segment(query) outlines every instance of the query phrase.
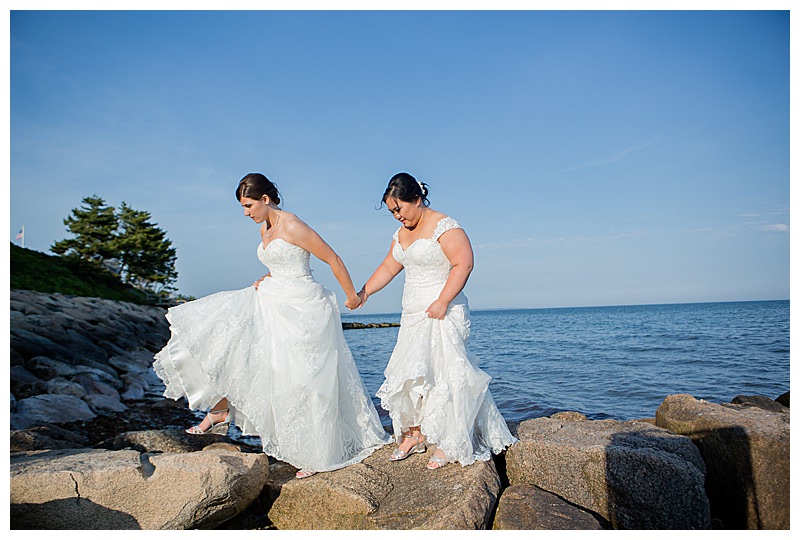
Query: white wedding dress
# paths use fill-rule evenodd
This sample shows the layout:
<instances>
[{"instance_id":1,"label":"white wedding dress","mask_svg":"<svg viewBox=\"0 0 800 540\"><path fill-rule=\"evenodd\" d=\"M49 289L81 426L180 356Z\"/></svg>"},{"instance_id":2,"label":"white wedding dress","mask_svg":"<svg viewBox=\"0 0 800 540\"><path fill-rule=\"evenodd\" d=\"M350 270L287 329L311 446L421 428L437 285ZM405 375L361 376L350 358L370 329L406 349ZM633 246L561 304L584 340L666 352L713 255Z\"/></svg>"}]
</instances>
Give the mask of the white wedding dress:
<instances>
[{"instance_id":1,"label":"white wedding dress","mask_svg":"<svg viewBox=\"0 0 800 540\"><path fill-rule=\"evenodd\" d=\"M360 461L391 439L381 425L377 412L366 391L343 335L337 299L333 293L313 279L309 265L310 253L281 239L275 239L265 247L259 243L258 258L270 269L271 277L265 278L258 287L216 293L169 309L167 316L172 334L168 344L156 356L153 368L166 385L165 396L175 399L186 397L192 409L208 409L224 398L228 398L232 421L247 435L259 435L265 453L299 468L319 472L337 469Z\"/></svg>"},{"instance_id":2,"label":"white wedding dress","mask_svg":"<svg viewBox=\"0 0 800 540\"><path fill-rule=\"evenodd\" d=\"M411 426L420 426L429 443L436 444L451 461L458 461L464 466L479 460L488 460L492 453L499 453L516 441L498 410L488 388L491 377L479 368L477 358L467 348L470 326L470 315L467 297L461 292L449 305L444 320L428 318L425 310L438 298L452 267L437 239L452 228L462 228L451 216L440 219L432 238L420 238L403 250L398 239L399 228L394 235L393 257L404 267L405 275L401 321L397 342L384 374L386 379L377 393L383 408L389 411L396 439Z\"/></svg>"}]
</instances>

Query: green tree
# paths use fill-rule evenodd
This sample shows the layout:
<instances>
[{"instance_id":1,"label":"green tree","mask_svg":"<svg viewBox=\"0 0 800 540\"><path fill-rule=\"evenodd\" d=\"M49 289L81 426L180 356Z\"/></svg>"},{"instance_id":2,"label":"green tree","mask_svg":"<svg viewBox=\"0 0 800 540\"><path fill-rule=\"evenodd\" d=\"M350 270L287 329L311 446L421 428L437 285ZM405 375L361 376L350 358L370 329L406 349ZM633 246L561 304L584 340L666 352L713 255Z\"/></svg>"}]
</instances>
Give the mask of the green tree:
<instances>
[{"instance_id":1,"label":"green tree","mask_svg":"<svg viewBox=\"0 0 800 540\"><path fill-rule=\"evenodd\" d=\"M151 214L145 211L135 210L123 202L118 212L119 228L114 244L119 261L119 273L125 281L137 287L157 294L163 292L174 290L172 286L178 275L175 269L176 251L164 231L151 222Z\"/></svg>"},{"instance_id":2,"label":"green tree","mask_svg":"<svg viewBox=\"0 0 800 540\"><path fill-rule=\"evenodd\" d=\"M73 209L72 215L63 220L67 229L75 237L55 242L51 247L51 251L59 255L73 256L99 265L117 256L114 245L115 235L118 225L118 219L114 208L107 206L103 198L93 195L82 200L82 207Z\"/></svg>"}]
</instances>

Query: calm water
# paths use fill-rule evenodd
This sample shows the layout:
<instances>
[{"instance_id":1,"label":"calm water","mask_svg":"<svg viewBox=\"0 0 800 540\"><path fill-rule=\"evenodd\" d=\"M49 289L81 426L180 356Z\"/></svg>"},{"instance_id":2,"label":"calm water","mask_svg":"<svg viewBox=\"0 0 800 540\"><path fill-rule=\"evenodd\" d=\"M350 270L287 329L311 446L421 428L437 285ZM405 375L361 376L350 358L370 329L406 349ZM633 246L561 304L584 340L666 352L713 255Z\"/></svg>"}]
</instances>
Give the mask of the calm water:
<instances>
[{"instance_id":1,"label":"calm water","mask_svg":"<svg viewBox=\"0 0 800 540\"><path fill-rule=\"evenodd\" d=\"M612 418L622 420L651 417L667 395L684 392L715 403L728 402L737 395L762 395L773 398L789 390L790 343L789 324L789 301L771 301L610 307L481 311L473 311L470 348L480 358L480 367L493 377L489 387L506 421L519 421L565 410L580 411L592 419ZM383 372L396 340L398 328L344 331L369 394L374 396L383 379ZM376 322L399 322L399 315L343 315L343 321ZM384 425L391 422L374 397Z\"/></svg>"}]
</instances>

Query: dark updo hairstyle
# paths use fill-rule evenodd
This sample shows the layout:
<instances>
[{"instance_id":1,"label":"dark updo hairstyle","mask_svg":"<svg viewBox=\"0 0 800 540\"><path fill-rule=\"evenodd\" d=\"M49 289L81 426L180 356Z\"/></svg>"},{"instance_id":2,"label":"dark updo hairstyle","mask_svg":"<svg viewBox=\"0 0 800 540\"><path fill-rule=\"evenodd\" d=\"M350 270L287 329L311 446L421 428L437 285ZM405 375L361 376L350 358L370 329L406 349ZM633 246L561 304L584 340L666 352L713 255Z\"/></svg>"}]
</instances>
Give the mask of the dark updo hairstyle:
<instances>
[{"instance_id":1,"label":"dark updo hairstyle","mask_svg":"<svg viewBox=\"0 0 800 540\"><path fill-rule=\"evenodd\" d=\"M276 205L280 205L280 197L276 185L260 173L249 173L241 179L236 190L236 198L238 202L243 198L258 200L264 195L267 195Z\"/></svg>"},{"instance_id":2,"label":"dark updo hairstyle","mask_svg":"<svg viewBox=\"0 0 800 540\"><path fill-rule=\"evenodd\" d=\"M427 207L430 204L427 198L429 192L427 184L418 181L408 173L402 172L394 175L389 182L381 200L381 207L389 197L406 202L414 202L417 198L421 199L423 205Z\"/></svg>"}]
</instances>

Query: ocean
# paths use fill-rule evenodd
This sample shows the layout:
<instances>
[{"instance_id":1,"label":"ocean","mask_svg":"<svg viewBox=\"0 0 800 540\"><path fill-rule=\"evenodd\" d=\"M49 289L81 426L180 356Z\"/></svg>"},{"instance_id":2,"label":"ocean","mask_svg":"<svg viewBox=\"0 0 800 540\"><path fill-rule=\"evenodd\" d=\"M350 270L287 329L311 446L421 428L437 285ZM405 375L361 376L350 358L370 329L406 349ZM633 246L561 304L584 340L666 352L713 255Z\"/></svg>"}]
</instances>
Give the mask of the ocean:
<instances>
[{"instance_id":1,"label":"ocean","mask_svg":"<svg viewBox=\"0 0 800 540\"><path fill-rule=\"evenodd\" d=\"M504 418L510 423L550 415L559 411L579 411L591 419L627 420L654 417L658 407L669 394L685 393L716 403L728 402L737 395L763 395L773 399L790 389L790 301L778 301L736 302L547 309L473 311L469 347L479 358L479 366L491 376L490 390ZM365 384L386 426L391 423L374 395L383 381L383 371L395 344L398 327L346 330L345 335ZM343 322L399 322L400 314L362 315L357 312L342 315Z\"/></svg>"}]
</instances>

